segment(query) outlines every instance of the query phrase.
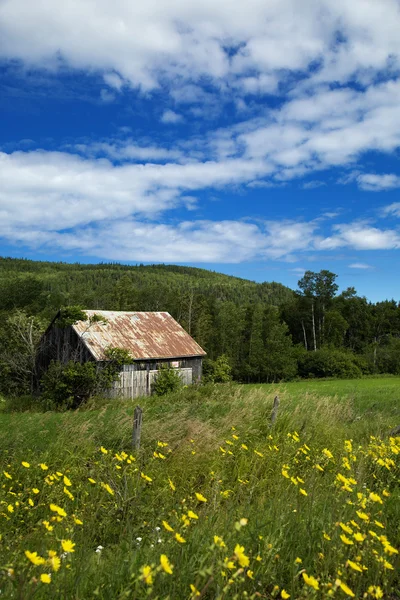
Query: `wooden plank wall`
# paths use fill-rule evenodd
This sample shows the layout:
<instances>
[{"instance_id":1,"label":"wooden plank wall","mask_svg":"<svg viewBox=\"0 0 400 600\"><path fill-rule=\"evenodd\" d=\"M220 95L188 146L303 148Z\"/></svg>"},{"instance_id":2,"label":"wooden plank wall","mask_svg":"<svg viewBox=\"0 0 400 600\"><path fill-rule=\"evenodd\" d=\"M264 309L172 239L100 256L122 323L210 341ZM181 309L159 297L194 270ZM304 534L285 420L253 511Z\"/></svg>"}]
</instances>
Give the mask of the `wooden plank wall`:
<instances>
[{"instance_id":1,"label":"wooden plank wall","mask_svg":"<svg viewBox=\"0 0 400 600\"><path fill-rule=\"evenodd\" d=\"M119 374L119 381L115 382L110 394L111 397L115 397L134 398L151 394L152 386L158 373L158 370L142 370L140 371L124 371ZM182 368L178 370L184 385L191 385L193 378L192 368Z\"/></svg>"}]
</instances>

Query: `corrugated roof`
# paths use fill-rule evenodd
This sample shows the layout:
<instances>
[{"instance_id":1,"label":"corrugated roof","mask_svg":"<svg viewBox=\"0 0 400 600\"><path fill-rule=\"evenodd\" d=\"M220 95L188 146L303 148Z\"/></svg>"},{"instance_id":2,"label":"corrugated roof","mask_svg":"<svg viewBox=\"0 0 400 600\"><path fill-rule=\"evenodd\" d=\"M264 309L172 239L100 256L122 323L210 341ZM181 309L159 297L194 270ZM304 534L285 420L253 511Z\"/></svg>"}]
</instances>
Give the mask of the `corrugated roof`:
<instances>
[{"instance_id":1,"label":"corrugated roof","mask_svg":"<svg viewBox=\"0 0 400 600\"><path fill-rule=\"evenodd\" d=\"M131 352L132 358L137 360L202 356L206 354L190 335L178 324L168 312L128 312L84 310L88 317L88 321L80 321L74 324L73 328L90 350L96 360L105 360L104 351L109 347L123 348ZM89 318L95 314L105 318L107 323L94 323L89 326Z\"/></svg>"}]
</instances>

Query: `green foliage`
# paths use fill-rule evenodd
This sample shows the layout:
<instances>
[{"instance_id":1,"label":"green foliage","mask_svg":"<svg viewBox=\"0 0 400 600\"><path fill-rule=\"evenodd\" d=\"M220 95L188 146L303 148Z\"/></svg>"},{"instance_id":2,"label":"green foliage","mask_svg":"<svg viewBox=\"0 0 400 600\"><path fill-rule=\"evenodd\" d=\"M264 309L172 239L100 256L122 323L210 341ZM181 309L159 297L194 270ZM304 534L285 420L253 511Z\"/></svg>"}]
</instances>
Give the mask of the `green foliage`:
<instances>
[{"instance_id":1,"label":"green foliage","mask_svg":"<svg viewBox=\"0 0 400 600\"><path fill-rule=\"evenodd\" d=\"M55 325L60 328L65 328L72 325L78 321L86 321L88 317L81 306L67 306L60 309L60 314Z\"/></svg>"},{"instance_id":2,"label":"green foliage","mask_svg":"<svg viewBox=\"0 0 400 600\"><path fill-rule=\"evenodd\" d=\"M171 367L167 365L162 365L159 369L158 373L152 386L152 393L158 396L162 396L176 391L182 386L182 380L178 371L178 370Z\"/></svg>"},{"instance_id":3,"label":"green foliage","mask_svg":"<svg viewBox=\"0 0 400 600\"><path fill-rule=\"evenodd\" d=\"M302 352L298 359L299 376L304 377L326 377L349 378L356 378L361 376L362 372L356 358L352 353L336 349L323 348L314 352Z\"/></svg>"},{"instance_id":4,"label":"green foliage","mask_svg":"<svg viewBox=\"0 0 400 600\"><path fill-rule=\"evenodd\" d=\"M218 383L229 383L232 379L232 368L230 364L229 360L227 356L223 354L213 361L209 359L206 359L203 364L203 377L205 382Z\"/></svg>"},{"instance_id":5,"label":"green foliage","mask_svg":"<svg viewBox=\"0 0 400 600\"><path fill-rule=\"evenodd\" d=\"M106 360L108 361L107 366L108 369L113 372L119 373L124 365L128 365L133 363L133 359L130 352L125 349L121 348L113 347L108 347L104 352Z\"/></svg>"},{"instance_id":6,"label":"green foliage","mask_svg":"<svg viewBox=\"0 0 400 600\"><path fill-rule=\"evenodd\" d=\"M7 315L0 329L0 391L8 395L27 394L32 392L36 373L36 353L44 327L41 320L33 316L28 316L23 310L17 310Z\"/></svg>"},{"instance_id":7,"label":"green foliage","mask_svg":"<svg viewBox=\"0 0 400 600\"><path fill-rule=\"evenodd\" d=\"M108 361L100 365L94 362L81 363L73 361L64 364L53 361L41 381L44 402L53 402L57 406L62 406L66 408L75 408L86 402L92 396L106 393L117 379L123 365L133 363L130 353L123 349L117 348L108 348L105 353Z\"/></svg>"},{"instance_id":8,"label":"green foliage","mask_svg":"<svg viewBox=\"0 0 400 600\"><path fill-rule=\"evenodd\" d=\"M71 361L65 364L53 361L44 375L41 381L44 401L52 401L55 405L67 408L75 408L87 400L92 395L99 391L99 383L96 363L92 362L87 362L83 364Z\"/></svg>"}]
</instances>

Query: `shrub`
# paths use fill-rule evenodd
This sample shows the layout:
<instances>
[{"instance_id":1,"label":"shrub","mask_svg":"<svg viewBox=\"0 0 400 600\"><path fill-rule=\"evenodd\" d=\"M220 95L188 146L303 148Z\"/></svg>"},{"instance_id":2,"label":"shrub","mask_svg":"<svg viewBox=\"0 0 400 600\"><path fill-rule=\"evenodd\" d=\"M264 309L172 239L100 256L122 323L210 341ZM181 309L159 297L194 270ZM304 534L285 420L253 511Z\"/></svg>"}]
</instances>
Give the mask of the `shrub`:
<instances>
[{"instance_id":1,"label":"shrub","mask_svg":"<svg viewBox=\"0 0 400 600\"><path fill-rule=\"evenodd\" d=\"M204 381L214 383L229 383L232 379L232 368L228 357L224 354L220 356L214 361L207 358L204 362Z\"/></svg>"},{"instance_id":2,"label":"shrub","mask_svg":"<svg viewBox=\"0 0 400 600\"><path fill-rule=\"evenodd\" d=\"M152 386L152 392L157 395L160 396L164 395L168 393L177 391L182 385L182 380L178 371L175 369L168 366L162 366L159 370L154 382Z\"/></svg>"},{"instance_id":3,"label":"shrub","mask_svg":"<svg viewBox=\"0 0 400 600\"><path fill-rule=\"evenodd\" d=\"M303 352L298 356L299 375L302 377L318 377L356 378L362 376L362 372L356 361L355 357L352 353L330 348L323 348L316 351Z\"/></svg>"}]
</instances>

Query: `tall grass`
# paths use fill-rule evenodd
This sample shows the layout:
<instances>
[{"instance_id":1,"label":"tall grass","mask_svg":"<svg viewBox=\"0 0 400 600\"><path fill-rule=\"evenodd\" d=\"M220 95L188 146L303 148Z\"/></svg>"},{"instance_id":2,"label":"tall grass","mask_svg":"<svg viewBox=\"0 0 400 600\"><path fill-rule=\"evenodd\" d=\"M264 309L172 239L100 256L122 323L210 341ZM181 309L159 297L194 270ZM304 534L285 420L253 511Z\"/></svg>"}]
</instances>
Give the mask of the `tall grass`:
<instances>
[{"instance_id":1,"label":"tall grass","mask_svg":"<svg viewBox=\"0 0 400 600\"><path fill-rule=\"evenodd\" d=\"M318 382L268 386L211 386L197 389L191 388L167 397L140 399L144 414L141 450L134 455L130 445L134 404L127 402L116 402L68 413L0 413L1 486L0 513L2 538L0 543L1 595L7 598L110 598L277 598L380 597L395 598L399 587L398 558L400 510L398 478L399 440L385 436L399 421L396 380L378 380L354 388L355 382ZM276 426L269 427L274 394L280 394L281 403Z\"/></svg>"}]
</instances>

